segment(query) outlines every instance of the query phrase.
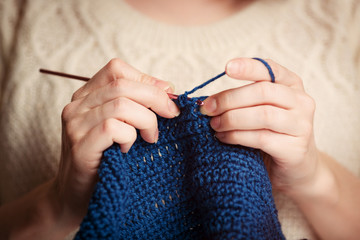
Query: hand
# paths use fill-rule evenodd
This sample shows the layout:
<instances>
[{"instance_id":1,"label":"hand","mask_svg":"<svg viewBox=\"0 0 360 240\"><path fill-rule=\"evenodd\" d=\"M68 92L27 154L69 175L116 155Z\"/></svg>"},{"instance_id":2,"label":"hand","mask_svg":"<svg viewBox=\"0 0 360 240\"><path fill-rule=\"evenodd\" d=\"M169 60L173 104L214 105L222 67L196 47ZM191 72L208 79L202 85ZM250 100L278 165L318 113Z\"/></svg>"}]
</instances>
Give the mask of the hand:
<instances>
[{"instance_id":1,"label":"hand","mask_svg":"<svg viewBox=\"0 0 360 240\"><path fill-rule=\"evenodd\" d=\"M157 119L155 113L166 118L173 118L179 114L179 110L173 101L169 99L167 93L172 91L169 83L144 74L118 59L113 59L103 68L86 84L74 93L72 100L64 109L62 115L63 132L62 137L62 153L59 171L55 181L59 197L59 207L64 213L68 214L67 218L73 219L75 225L79 223L86 213L87 208L97 177L97 171L103 151L109 147L115 142L119 144L122 152L127 152L136 139L136 129L139 129L143 139L150 143L157 142L158 136Z\"/></svg>"},{"instance_id":2,"label":"hand","mask_svg":"<svg viewBox=\"0 0 360 240\"><path fill-rule=\"evenodd\" d=\"M237 144L260 149L271 156L272 160L269 166L269 171L272 183L275 188L285 191L305 190L315 179L318 162L318 152L315 144L313 130L313 119L315 108L314 100L305 93L302 81L297 75L271 60L266 60L270 65L275 75L276 83L272 83L267 68L260 62L254 59L238 58L227 63L226 72L228 76L237 79L254 81L254 83L237 88L224 91L209 97L205 101L201 109L202 113L212 117L210 124L216 132L216 137L222 142L230 144Z\"/></svg>"}]
</instances>

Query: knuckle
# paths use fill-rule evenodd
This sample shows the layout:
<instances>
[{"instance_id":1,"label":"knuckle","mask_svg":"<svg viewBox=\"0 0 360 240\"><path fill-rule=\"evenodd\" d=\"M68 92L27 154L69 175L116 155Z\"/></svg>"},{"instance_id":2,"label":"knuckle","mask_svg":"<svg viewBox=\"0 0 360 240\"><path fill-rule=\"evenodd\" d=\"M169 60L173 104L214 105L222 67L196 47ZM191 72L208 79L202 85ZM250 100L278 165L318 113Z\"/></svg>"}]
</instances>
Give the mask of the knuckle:
<instances>
[{"instance_id":1,"label":"knuckle","mask_svg":"<svg viewBox=\"0 0 360 240\"><path fill-rule=\"evenodd\" d=\"M114 120L112 119L105 119L102 124L101 127L101 134L109 134L113 132L114 130Z\"/></svg>"},{"instance_id":2,"label":"knuckle","mask_svg":"<svg viewBox=\"0 0 360 240\"><path fill-rule=\"evenodd\" d=\"M105 67L109 72L118 72L124 64L124 62L120 59L118 58L114 58L110 60Z\"/></svg>"},{"instance_id":3,"label":"knuckle","mask_svg":"<svg viewBox=\"0 0 360 240\"><path fill-rule=\"evenodd\" d=\"M216 108L216 112L222 112L227 110L232 109L238 100L237 101L238 97L239 99L238 92L233 90L234 89L229 89L231 90L224 91L214 95L210 97L215 103Z\"/></svg>"},{"instance_id":4,"label":"knuckle","mask_svg":"<svg viewBox=\"0 0 360 240\"><path fill-rule=\"evenodd\" d=\"M237 122L238 121L237 116L234 112L235 111L229 111L225 113L224 113L220 122L222 126L219 127L223 128L227 128L226 129L230 128L231 129L235 127Z\"/></svg>"},{"instance_id":5,"label":"knuckle","mask_svg":"<svg viewBox=\"0 0 360 240\"><path fill-rule=\"evenodd\" d=\"M219 95L215 95L213 99L217 104L215 105L221 107L221 109L227 109L231 106L233 105L234 101L234 97L232 92L230 90Z\"/></svg>"},{"instance_id":6,"label":"knuckle","mask_svg":"<svg viewBox=\"0 0 360 240\"><path fill-rule=\"evenodd\" d=\"M61 115L62 120L66 122L67 121L69 121L71 114L72 116L73 109L72 105L74 104L70 103L66 105L63 109Z\"/></svg>"},{"instance_id":7,"label":"knuckle","mask_svg":"<svg viewBox=\"0 0 360 240\"><path fill-rule=\"evenodd\" d=\"M314 99L308 95L307 96L307 105L312 114L315 112L316 108L316 103Z\"/></svg>"},{"instance_id":8,"label":"knuckle","mask_svg":"<svg viewBox=\"0 0 360 240\"><path fill-rule=\"evenodd\" d=\"M111 88L116 88L114 89L120 88L125 84L126 84L123 78L118 78L116 79L115 79L112 81L110 83Z\"/></svg>"},{"instance_id":9,"label":"knuckle","mask_svg":"<svg viewBox=\"0 0 360 240\"><path fill-rule=\"evenodd\" d=\"M267 106L263 106L265 107L262 107L261 113L261 117L264 124L266 128L269 128L270 127L272 118L273 118L274 112L272 108Z\"/></svg>"},{"instance_id":10,"label":"knuckle","mask_svg":"<svg viewBox=\"0 0 360 240\"><path fill-rule=\"evenodd\" d=\"M125 111L126 111L128 104L129 106L129 101L128 99L123 97L118 97L120 98L116 98L112 103L113 111L117 113L121 113Z\"/></svg>"},{"instance_id":11,"label":"knuckle","mask_svg":"<svg viewBox=\"0 0 360 240\"><path fill-rule=\"evenodd\" d=\"M122 93L128 86L129 85L129 81L123 78L119 78L117 79L113 79L115 80L111 81L110 86L111 89L118 93Z\"/></svg>"},{"instance_id":12,"label":"knuckle","mask_svg":"<svg viewBox=\"0 0 360 240\"><path fill-rule=\"evenodd\" d=\"M70 134L68 133L72 133L75 128L76 130L75 124L76 126L76 121L74 119L70 119L72 120L67 121L64 126L65 126L65 129L68 135Z\"/></svg>"},{"instance_id":13,"label":"knuckle","mask_svg":"<svg viewBox=\"0 0 360 240\"><path fill-rule=\"evenodd\" d=\"M290 73L293 75L294 82L299 85L302 85L303 83L302 79L295 73L293 72Z\"/></svg>"},{"instance_id":14,"label":"knuckle","mask_svg":"<svg viewBox=\"0 0 360 240\"><path fill-rule=\"evenodd\" d=\"M316 109L316 103L314 99L310 96L308 94L304 93L299 95L299 102L307 111L313 115Z\"/></svg>"},{"instance_id":15,"label":"knuckle","mask_svg":"<svg viewBox=\"0 0 360 240\"><path fill-rule=\"evenodd\" d=\"M75 101L77 99L81 97L83 91L83 87L80 88L74 92L72 96L71 101Z\"/></svg>"},{"instance_id":16,"label":"knuckle","mask_svg":"<svg viewBox=\"0 0 360 240\"><path fill-rule=\"evenodd\" d=\"M266 82L260 82L256 84L257 88L257 94L260 98L264 100L271 99L274 93L274 86L271 86L275 84L273 84Z\"/></svg>"},{"instance_id":17,"label":"knuckle","mask_svg":"<svg viewBox=\"0 0 360 240\"><path fill-rule=\"evenodd\" d=\"M311 122L305 121L304 122L302 125L302 130L304 135L306 139L309 139L313 134L313 124Z\"/></svg>"},{"instance_id":18,"label":"knuckle","mask_svg":"<svg viewBox=\"0 0 360 240\"><path fill-rule=\"evenodd\" d=\"M269 134L265 131L260 131L258 134L258 144L260 149L266 149L268 146L270 141L269 138Z\"/></svg>"},{"instance_id":19,"label":"knuckle","mask_svg":"<svg viewBox=\"0 0 360 240\"><path fill-rule=\"evenodd\" d=\"M67 136L71 143L73 143L73 144L79 141L81 137L81 136L78 130L78 125L76 120L74 119L66 123L65 127L65 131Z\"/></svg>"}]
</instances>

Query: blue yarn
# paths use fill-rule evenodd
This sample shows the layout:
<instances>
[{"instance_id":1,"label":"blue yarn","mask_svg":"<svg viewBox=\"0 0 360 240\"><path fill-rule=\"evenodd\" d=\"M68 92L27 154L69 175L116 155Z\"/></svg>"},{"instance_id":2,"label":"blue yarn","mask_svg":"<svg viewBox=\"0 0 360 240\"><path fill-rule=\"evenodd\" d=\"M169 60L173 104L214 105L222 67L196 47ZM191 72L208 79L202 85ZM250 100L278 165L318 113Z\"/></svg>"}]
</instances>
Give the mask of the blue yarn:
<instances>
[{"instance_id":1,"label":"blue yarn","mask_svg":"<svg viewBox=\"0 0 360 240\"><path fill-rule=\"evenodd\" d=\"M198 90L204 87L212 82L225 75L227 73L225 72L222 73L210 79L198 86L189 91L187 91L182 95L185 97L186 97L190 94L193 93Z\"/></svg>"},{"instance_id":2,"label":"blue yarn","mask_svg":"<svg viewBox=\"0 0 360 240\"><path fill-rule=\"evenodd\" d=\"M127 154L121 153L119 145L115 144L105 151L98 171L99 179L89 205L88 211L75 238L79 239L285 239L281 231L273 198L271 184L259 150L245 147L223 144L214 137L214 132L209 124L210 118L200 113L196 100L204 100L206 97L188 99L184 93L176 101L182 113L174 119L169 119L158 117L159 139L156 144L149 144L138 137L135 143Z\"/></svg>"},{"instance_id":3,"label":"blue yarn","mask_svg":"<svg viewBox=\"0 0 360 240\"><path fill-rule=\"evenodd\" d=\"M271 80L272 83L275 83L275 76L272 70L272 69L268 63L264 60L260 58L254 58L252 59L257 60L263 63L268 70Z\"/></svg>"}]
</instances>

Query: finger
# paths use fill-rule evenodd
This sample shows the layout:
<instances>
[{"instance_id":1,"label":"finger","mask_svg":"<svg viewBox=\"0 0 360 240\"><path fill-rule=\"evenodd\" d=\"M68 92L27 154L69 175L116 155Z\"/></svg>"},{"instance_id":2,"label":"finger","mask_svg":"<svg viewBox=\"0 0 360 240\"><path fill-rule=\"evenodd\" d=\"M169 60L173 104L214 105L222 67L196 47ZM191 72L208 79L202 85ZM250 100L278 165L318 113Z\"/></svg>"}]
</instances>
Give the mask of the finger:
<instances>
[{"instance_id":1,"label":"finger","mask_svg":"<svg viewBox=\"0 0 360 240\"><path fill-rule=\"evenodd\" d=\"M277 159L278 162L281 162L282 160L294 158L294 155L298 154L298 156L304 155L303 148L299 147L298 143L299 139L296 137L278 133L273 132L269 130L251 130L249 131L245 130L243 131L232 131L216 133L215 135L221 142L229 144L235 144L254 148L262 150L273 157ZM293 156L289 156L290 153ZM286 151L283 150L286 149Z\"/></svg>"},{"instance_id":2,"label":"finger","mask_svg":"<svg viewBox=\"0 0 360 240\"><path fill-rule=\"evenodd\" d=\"M151 111L145 107L131 100L126 98L121 97L104 104L91 110L80 116L76 119L78 128L77 131L81 133L85 134L91 129L100 124L108 119L116 119L134 127L135 128L140 130L141 135L145 141L152 143L157 141L157 119L155 114Z\"/></svg>"},{"instance_id":3,"label":"finger","mask_svg":"<svg viewBox=\"0 0 360 240\"><path fill-rule=\"evenodd\" d=\"M293 112L272 106L266 105L258 106L246 108L242 108L228 111L222 114L211 119L210 123L212 128L217 132L222 132L234 130L258 130L265 129L280 133L286 134L288 135L297 136L301 134L304 127L305 121L302 120L302 118L298 118Z\"/></svg>"},{"instance_id":4,"label":"finger","mask_svg":"<svg viewBox=\"0 0 360 240\"><path fill-rule=\"evenodd\" d=\"M163 90L167 92L172 92L172 86L169 82L163 81L143 73L134 68L123 61L117 58L110 60L108 64L107 64L89 80L87 84L86 84L73 94L73 100L80 98L85 96L96 89L103 86L107 84L115 79L123 78L144 83L147 84L156 86Z\"/></svg>"},{"instance_id":5,"label":"finger","mask_svg":"<svg viewBox=\"0 0 360 240\"><path fill-rule=\"evenodd\" d=\"M84 159L84 161L77 164L85 165L92 169L97 169L100 163L100 161L103 151L109 147L115 142L119 144L122 152L127 152L135 141L136 139L136 130L129 125L123 122L119 121L115 119L108 119L103 122L92 129L77 143L74 145L73 150L76 154L75 159Z\"/></svg>"},{"instance_id":6,"label":"finger","mask_svg":"<svg viewBox=\"0 0 360 240\"><path fill-rule=\"evenodd\" d=\"M226 66L226 72L228 76L232 78L241 80L262 81L272 81L268 70L265 65L261 62L257 60L249 58L237 58L228 62ZM277 63L269 59L264 59L270 66L275 76L275 83L280 84L297 89L304 90L302 81L296 74Z\"/></svg>"},{"instance_id":7,"label":"finger","mask_svg":"<svg viewBox=\"0 0 360 240\"><path fill-rule=\"evenodd\" d=\"M288 87L282 85L269 83L270 82L260 82L252 84L247 85L238 88L226 90L215 95L211 96L204 100L204 104L200 109L201 113L210 116L215 116L223 113L229 110L238 108L249 107L259 105L271 105L276 106L280 108L289 109L293 108L297 105L298 101L296 97L296 91Z\"/></svg>"},{"instance_id":8,"label":"finger","mask_svg":"<svg viewBox=\"0 0 360 240\"><path fill-rule=\"evenodd\" d=\"M100 88L95 90L83 98L79 106L79 111L83 112L88 110L99 106L107 102L111 101L120 97L128 98L148 108L150 108L155 112L161 116L167 118L171 118L179 115L180 112L177 106L168 96L164 91L155 86L145 84L138 82L125 79L117 79L112 81L104 86Z\"/></svg>"}]
</instances>

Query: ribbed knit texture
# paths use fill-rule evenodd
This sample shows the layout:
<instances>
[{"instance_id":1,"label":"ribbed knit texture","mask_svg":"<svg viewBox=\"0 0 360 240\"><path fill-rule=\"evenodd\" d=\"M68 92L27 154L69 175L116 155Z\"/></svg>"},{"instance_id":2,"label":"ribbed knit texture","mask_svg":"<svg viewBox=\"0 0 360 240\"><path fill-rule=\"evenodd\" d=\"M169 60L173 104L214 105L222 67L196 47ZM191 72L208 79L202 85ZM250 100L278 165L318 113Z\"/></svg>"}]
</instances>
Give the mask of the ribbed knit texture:
<instances>
[{"instance_id":1,"label":"ribbed knit texture","mask_svg":"<svg viewBox=\"0 0 360 240\"><path fill-rule=\"evenodd\" d=\"M214 133L209 124L210 118L199 113L199 106L195 103L197 98L188 99L183 95L177 102L181 111L181 115L173 119L159 118L159 141L155 144L146 143L140 136L127 154L121 153L119 145L115 144L105 152L99 170L99 180L89 206L88 212L75 239L265 239L284 239L277 217L277 213L273 199L271 185L259 151L245 147L222 144L214 137Z\"/></svg>"}]
</instances>

